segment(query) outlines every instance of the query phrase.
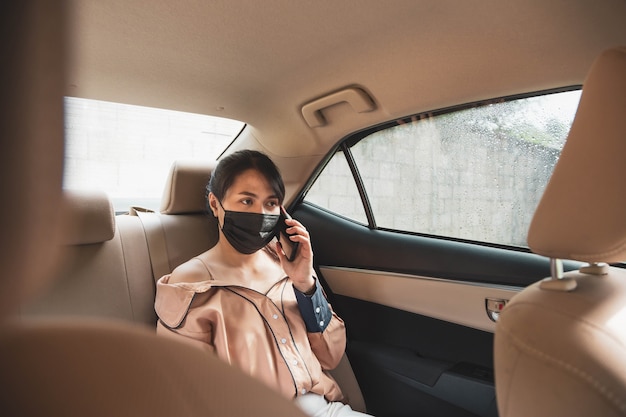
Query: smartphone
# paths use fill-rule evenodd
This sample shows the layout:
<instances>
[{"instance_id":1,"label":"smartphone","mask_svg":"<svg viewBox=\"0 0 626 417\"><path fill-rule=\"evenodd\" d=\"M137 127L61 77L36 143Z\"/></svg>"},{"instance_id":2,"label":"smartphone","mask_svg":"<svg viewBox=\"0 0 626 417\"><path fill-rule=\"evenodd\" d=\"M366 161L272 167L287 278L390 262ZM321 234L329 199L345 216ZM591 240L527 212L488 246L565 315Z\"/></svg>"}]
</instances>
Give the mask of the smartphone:
<instances>
[{"instance_id":1,"label":"smartphone","mask_svg":"<svg viewBox=\"0 0 626 417\"><path fill-rule=\"evenodd\" d=\"M279 207L281 209L279 221L279 231L278 238L284 252L288 261L291 262L294 260L297 254L299 246L299 242L294 242L289 239L289 234L285 231L288 227L285 222L285 219L291 219L291 216L287 212L283 206Z\"/></svg>"}]
</instances>

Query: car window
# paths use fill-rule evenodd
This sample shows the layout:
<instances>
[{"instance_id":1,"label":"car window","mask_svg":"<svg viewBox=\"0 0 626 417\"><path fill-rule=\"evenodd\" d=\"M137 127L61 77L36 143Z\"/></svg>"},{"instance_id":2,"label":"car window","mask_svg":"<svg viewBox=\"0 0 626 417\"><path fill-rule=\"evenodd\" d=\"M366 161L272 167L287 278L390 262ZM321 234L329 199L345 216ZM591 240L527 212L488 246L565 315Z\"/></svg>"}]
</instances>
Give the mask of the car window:
<instances>
[{"instance_id":1,"label":"car window","mask_svg":"<svg viewBox=\"0 0 626 417\"><path fill-rule=\"evenodd\" d=\"M323 208L327 208L338 214L360 223L367 224L367 219L365 210L356 185L354 177L347 162L344 154L340 149L326 165L322 173L309 191L306 198L308 202L311 202Z\"/></svg>"},{"instance_id":2,"label":"car window","mask_svg":"<svg viewBox=\"0 0 626 417\"><path fill-rule=\"evenodd\" d=\"M499 100L458 110L419 115L398 120L369 133L347 139L319 176L306 195L306 200L348 218L381 228L512 246L526 246L526 235L530 221L560 153L573 119L580 96L580 89L512 100ZM371 207L372 221L364 222L364 210L359 193L345 194L344 177L352 172L345 162L354 159L354 168L363 184L366 201ZM344 156L349 151L351 158ZM344 163L346 168L337 168Z\"/></svg>"},{"instance_id":3,"label":"car window","mask_svg":"<svg viewBox=\"0 0 626 417\"><path fill-rule=\"evenodd\" d=\"M117 212L126 211L132 205L158 210L166 179L172 164L175 160L215 160L241 130L245 124L238 121L196 114L100 101L65 97L65 127L66 141L64 187L72 189L95 189L107 192Z\"/></svg>"}]
</instances>

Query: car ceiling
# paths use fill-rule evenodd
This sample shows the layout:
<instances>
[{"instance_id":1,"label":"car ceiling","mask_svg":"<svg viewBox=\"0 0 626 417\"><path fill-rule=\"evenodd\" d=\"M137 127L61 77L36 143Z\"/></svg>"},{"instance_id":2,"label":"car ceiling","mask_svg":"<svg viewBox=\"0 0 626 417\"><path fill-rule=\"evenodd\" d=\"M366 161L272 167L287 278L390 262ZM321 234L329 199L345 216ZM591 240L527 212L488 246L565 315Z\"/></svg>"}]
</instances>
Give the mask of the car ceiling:
<instances>
[{"instance_id":1,"label":"car ceiling","mask_svg":"<svg viewBox=\"0 0 626 417\"><path fill-rule=\"evenodd\" d=\"M608 47L626 43L626 0L533 0L505 1L407 0L325 0L309 1L275 0L254 1L240 0L71 0L71 56L66 95L222 116L245 121L248 125L241 146L255 145L281 158L322 155L347 133L406 115L480 100L538 90L580 84L596 54ZM328 110L328 125L311 129L302 118L301 107L309 101L354 84L370 94L376 104L376 110L356 115L348 106L338 105Z\"/></svg>"}]
</instances>

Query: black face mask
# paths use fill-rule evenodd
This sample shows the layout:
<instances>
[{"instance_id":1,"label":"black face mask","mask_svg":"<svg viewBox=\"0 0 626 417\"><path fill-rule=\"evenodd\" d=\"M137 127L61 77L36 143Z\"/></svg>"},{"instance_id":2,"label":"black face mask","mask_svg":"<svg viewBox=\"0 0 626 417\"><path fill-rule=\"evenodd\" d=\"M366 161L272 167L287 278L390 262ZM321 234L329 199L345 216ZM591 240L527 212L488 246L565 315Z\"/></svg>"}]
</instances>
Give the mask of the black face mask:
<instances>
[{"instance_id":1,"label":"black face mask","mask_svg":"<svg viewBox=\"0 0 626 417\"><path fill-rule=\"evenodd\" d=\"M265 246L273 239L276 234L276 227L280 216L276 215L231 211L224 209L224 223L221 229L228 242L239 252L243 254L252 254Z\"/></svg>"}]
</instances>

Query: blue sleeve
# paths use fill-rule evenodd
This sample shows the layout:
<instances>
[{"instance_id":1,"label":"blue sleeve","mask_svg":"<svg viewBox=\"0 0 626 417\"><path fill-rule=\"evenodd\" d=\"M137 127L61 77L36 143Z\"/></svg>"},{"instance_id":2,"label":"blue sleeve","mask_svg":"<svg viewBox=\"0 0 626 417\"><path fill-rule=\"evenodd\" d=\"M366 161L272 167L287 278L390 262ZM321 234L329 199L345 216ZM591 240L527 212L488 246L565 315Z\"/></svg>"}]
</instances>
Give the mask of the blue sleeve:
<instances>
[{"instance_id":1,"label":"blue sleeve","mask_svg":"<svg viewBox=\"0 0 626 417\"><path fill-rule=\"evenodd\" d=\"M299 309L306 326L307 332L314 333L319 333L324 331L330 322L332 316L332 312L320 286L319 282L316 278L316 287L314 293L311 295L307 295L294 288L294 292L297 300Z\"/></svg>"}]
</instances>

